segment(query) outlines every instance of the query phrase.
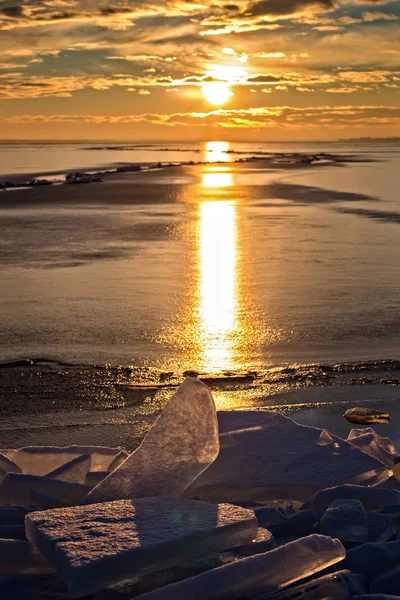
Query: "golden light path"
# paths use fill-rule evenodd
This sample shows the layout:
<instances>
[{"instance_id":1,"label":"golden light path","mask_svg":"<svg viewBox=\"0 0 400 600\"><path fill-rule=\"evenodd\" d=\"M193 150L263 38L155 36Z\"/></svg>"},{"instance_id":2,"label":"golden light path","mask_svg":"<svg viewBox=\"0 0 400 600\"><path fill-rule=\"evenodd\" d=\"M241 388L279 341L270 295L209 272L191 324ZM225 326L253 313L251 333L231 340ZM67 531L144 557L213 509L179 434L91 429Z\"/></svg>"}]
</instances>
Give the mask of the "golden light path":
<instances>
[{"instance_id":1,"label":"golden light path","mask_svg":"<svg viewBox=\"0 0 400 600\"><path fill-rule=\"evenodd\" d=\"M238 315L237 270L238 251L237 246L237 215L236 200L228 199L207 200L201 202L199 208L198 236L199 262L199 339L202 350L202 361L207 369L214 371L233 368L235 364L235 333ZM232 173L225 168L214 167L203 174L202 185L209 190L233 186Z\"/></svg>"},{"instance_id":2,"label":"golden light path","mask_svg":"<svg viewBox=\"0 0 400 600\"><path fill-rule=\"evenodd\" d=\"M206 146L206 150L205 157L206 162L230 162L230 155L227 153L229 149L229 142L212 141L214 142L207 142ZM203 185L208 185L203 182Z\"/></svg>"}]
</instances>

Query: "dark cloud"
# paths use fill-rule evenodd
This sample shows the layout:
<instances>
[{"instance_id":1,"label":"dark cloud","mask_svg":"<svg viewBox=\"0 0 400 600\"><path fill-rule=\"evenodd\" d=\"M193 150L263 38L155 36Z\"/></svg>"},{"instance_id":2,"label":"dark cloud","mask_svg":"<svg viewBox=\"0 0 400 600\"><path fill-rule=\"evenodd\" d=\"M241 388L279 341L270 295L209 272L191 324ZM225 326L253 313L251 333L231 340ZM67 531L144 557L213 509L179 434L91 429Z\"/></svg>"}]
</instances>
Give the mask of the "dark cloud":
<instances>
[{"instance_id":1,"label":"dark cloud","mask_svg":"<svg viewBox=\"0 0 400 600\"><path fill-rule=\"evenodd\" d=\"M247 82L250 83L275 83L281 81L282 78L270 74L266 74L264 75L259 75L247 78Z\"/></svg>"},{"instance_id":2,"label":"dark cloud","mask_svg":"<svg viewBox=\"0 0 400 600\"><path fill-rule=\"evenodd\" d=\"M23 7L21 3L7 3L3 6L2 7L2 3L0 3L0 14L1 14L7 17L16 19L21 18L24 16Z\"/></svg>"},{"instance_id":3,"label":"dark cloud","mask_svg":"<svg viewBox=\"0 0 400 600\"><path fill-rule=\"evenodd\" d=\"M262 0L249 5L243 16L249 13L254 17L265 16L284 16L306 11L309 8L318 8L322 10L331 10L335 8L335 4L334 0Z\"/></svg>"}]
</instances>

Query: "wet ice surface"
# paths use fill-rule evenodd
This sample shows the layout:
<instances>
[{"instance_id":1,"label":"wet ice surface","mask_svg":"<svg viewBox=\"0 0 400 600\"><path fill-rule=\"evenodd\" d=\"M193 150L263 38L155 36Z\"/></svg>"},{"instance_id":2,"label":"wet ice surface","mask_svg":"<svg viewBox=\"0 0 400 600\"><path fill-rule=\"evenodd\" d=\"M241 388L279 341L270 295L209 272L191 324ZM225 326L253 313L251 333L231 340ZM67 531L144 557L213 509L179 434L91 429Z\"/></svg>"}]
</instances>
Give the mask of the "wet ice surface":
<instances>
[{"instance_id":1,"label":"wet ice surface","mask_svg":"<svg viewBox=\"0 0 400 600\"><path fill-rule=\"evenodd\" d=\"M3 446L48 445L92 444L101 445L108 443L131 450L136 448L184 377L183 373L131 367L93 367L68 365L40 360L32 364L27 361L1 368L3 401L0 405L0 437ZM375 363L342 364L336 367L327 365L313 365L263 370L253 373L241 372L239 377L232 372L219 374L199 373L212 389L217 409L271 409L293 416L297 422L327 429L346 439L353 426L342 417L348 407L369 405L390 412L392 419L391 423L373 426L380 436L389 437L396 443L400 444L400 432L396 425L400 418L400 409L397 401L400 393L398 385L380 382L400 381L400 363L393 361Z\"/></svg>"},{"instance_id":2,"label":"wet ice surface","mask_svg":"<svg viewBox=\"0 0 400 600\"><path fill-rule=\"evenodd\" d=\"M274 170L262 164L210 165L115 177L100 185L20 192L1 197L2 282L0 313L5 343L0 360L39 356L79 363L137 364L147 359L170 370L193 368L236 370L243 367L318 360L331 361L398 356L399 290L399 263L398 224L395 218L384 223L359 214L338 212L342 209L400 214L397 195L398 149L386 154L369 149L368 162L291 171ZM219 238L223 255L232 257L228 264L210 260L206 248L213 248ZM222 303L228 318L224 319L210 281L225 288ZM222 328L215 332L218 321Z\"/></svg>"}]
</instances>

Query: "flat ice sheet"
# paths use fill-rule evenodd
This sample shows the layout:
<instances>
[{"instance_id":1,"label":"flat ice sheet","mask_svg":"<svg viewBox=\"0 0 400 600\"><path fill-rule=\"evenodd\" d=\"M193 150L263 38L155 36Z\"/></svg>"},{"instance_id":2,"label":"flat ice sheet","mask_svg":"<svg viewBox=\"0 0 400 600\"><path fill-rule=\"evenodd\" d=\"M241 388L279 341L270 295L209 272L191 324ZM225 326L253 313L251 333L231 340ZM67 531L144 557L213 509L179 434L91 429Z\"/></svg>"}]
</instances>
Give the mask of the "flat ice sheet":
<instances>
[{"instance_id":1,"label":"flat ice sheet","mask_svg":"<svg viewBox=\"0 0 400 600\"><path fill-rule=\"evenodd\" d=\"M157 497L98 504L30 513L26 519L26 530L28 538L48 561L67 580L69 592L72 597L80 597L121 581L205 556L213 553L249 543L258 535L258 524L253 511L228 504L213 505L191 500Z\"/></svg>"}]
</instances>

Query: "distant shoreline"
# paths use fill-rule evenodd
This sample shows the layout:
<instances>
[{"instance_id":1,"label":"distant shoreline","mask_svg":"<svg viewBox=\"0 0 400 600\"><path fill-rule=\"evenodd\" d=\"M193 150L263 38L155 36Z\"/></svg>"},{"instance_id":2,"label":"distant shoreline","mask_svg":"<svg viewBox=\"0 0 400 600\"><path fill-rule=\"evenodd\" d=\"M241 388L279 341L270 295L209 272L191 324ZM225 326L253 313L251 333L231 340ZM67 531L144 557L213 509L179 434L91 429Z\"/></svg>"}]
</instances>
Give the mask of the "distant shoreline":
<instances>
[{"instance_id":1,"label":"distant shoreline","mask_svg":"<svg viewBox=\"0 0 400 600\"><path fill-rule=\"evenodd\" d=\"M75 144L133 144L139 147L142 145L151 145L189 143L199 143L204 144L210 141L209 139L201 140L154 140L111 139L100 139L96 140L90 139L60 139L56 140L48 139L4 139L0 141L0 146L13 144L42 145L48 144L52 145ZM328 140L309 139L304 140L223 140L229 143L244 144L250 143L255 144L326 144L349 143L359 142L362 143L400 143L400 136L384 137L385 138L375 137L343 138Z\"/></svg>"}]
</instances>

